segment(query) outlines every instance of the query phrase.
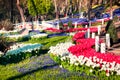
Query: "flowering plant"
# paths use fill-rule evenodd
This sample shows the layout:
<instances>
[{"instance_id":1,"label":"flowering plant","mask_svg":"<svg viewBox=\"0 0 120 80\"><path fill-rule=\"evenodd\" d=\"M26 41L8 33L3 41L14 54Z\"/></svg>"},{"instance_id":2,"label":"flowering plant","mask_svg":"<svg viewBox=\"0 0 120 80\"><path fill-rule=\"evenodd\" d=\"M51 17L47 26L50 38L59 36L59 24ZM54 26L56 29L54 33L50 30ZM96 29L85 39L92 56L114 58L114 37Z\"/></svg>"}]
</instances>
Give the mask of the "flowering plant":
<instances>
[{"instance_id":1,"label":"flowering plant","mask_svg":"<svg viewBox=\"0 0 120 80\"><path fill-rule=\"evenodd\" d=\"M75 40L85 38L85 32L79 32L75 34L72 39L74 40L72 41L77 41Z\"/></svg>"},{"instance_id":2,"label":"flowering plant","mask_svg":"<svg viewBox=\"0 0 120 80\"><path fill-rule=\"evenodd\" d=\"M65 42L67 43L60 43L55 46L51 46L49 51L47 52L49 53L53 53L51 54L58 56L62 56L60 57L67 55L69 53L67 49L71 46L73 45L75 45L70 42ZM64 47L63 48L63 46L64 46Z\"/></svg>"},{"instance_id":3,"label":"flowering plant","mask_svg":"<svg viewBox=\"0 0 120 80\"><path fill-rule=\"evenodd\" d=\"M46 29L45 30L45 31L56 32L76 32L80 31L84 32L87 31L88 28L70 28L66 30L61 30L54 28L48 28ZM97 32L99 30L96 28L89 28L90 30L90 32Z\"/></svg>"},{"instance_id":4,"label":"flowering plant","mask_svg":"<svg viewBox=\"0 0 120 80\"><path fill-rule=\"evenodd\" d=\"M40 52L42 45L40 44L14 44L16 45L9 47L12 48L5 53L5 54L0 57L0 64L2 64L13 63L18 62L24 59L28 58L32 56L39 55L40 53Z\"/></svg>"},{"instance_id":5,"label":"flowering plant","mask_svg":"<svg viewBox=\"0 0 120 80\"><path fill-rule=\"evenodd\" d=\"M37 50L38 49L39 50L40 49L42 45L40 44L23 44L25 45L21 44L19 45L15 45L9 48L12 48L6 52L6 55L17 54L21 53L21 52L25 53L28 52L32 52L33 50Z\"/></svg>"},{"instance_id":6,"label":"flowering plant","mask_svg":"<svg viewBox=\"0 0 120 80\"><path fill-rule=\"evenodd\" d=\"M59 57L61 61L60 61L63 67L64 67L71 70L71 69L73 70L82 71L88 73L89 75L93 74L94 75L104 75L108 76L113 75L120 75L120 56L116 55L112 54L114 53L109 53L107 52L103 54L99 52L97 52L92 48L95 44L95 39L88 38L86 39L84 38L84 34L83 32L79 32L73 36L73 38L76 42L76 45L71 45L68 49L68 55L62 56L64 57ZM57 53L58 55L63 54L61 53L59 54L59 48L57 49L58 53ZM55 49L53 53L54 54L56 53ZM99 43L103 42L101 41L101 39ZM65 49L68 47L64 47Z\"/></svg>"},{"instance_id":7,"label":"flowering plant","mask_svg":"<svg viewBox=\"0 0 120 80\"><path fill-rule=\"evenodd\" d=\"M56 32L60 32L62 31L55 28L48 28L46 29L45 30L45 31Z\"/></svg>"},{"instance_id":8,"label":"flowering plant","mask_svg":"<svg viewBox=\"0 0 120 80\"><path fill-rule=\"evenodd\" d=\"M41 34L32 35L31 38L35 38L44 37L48 35L49 34L43 33Z\"/></svg>"}]
</instances>

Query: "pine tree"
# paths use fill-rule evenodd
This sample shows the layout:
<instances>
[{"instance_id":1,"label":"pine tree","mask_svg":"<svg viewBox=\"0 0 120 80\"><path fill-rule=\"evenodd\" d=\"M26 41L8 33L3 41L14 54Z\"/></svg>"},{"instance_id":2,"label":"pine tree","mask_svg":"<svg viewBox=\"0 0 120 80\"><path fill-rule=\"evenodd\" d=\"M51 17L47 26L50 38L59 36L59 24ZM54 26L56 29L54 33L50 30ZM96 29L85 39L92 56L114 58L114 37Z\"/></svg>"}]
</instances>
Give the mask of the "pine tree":
<instances>
[{"instance_id":1,"label":"pine tree","mask_svg":"<svg viewBox=\"0 0 120 80\"><path fill-rule=\"evenodd\" d=\"M114 22L115 18L112 20L107 32L108 33L110 34L110 38L112 39L113 43L117 42L118 39L117 34L117 30L116 30Z\"/></svg>"}]
</instances>

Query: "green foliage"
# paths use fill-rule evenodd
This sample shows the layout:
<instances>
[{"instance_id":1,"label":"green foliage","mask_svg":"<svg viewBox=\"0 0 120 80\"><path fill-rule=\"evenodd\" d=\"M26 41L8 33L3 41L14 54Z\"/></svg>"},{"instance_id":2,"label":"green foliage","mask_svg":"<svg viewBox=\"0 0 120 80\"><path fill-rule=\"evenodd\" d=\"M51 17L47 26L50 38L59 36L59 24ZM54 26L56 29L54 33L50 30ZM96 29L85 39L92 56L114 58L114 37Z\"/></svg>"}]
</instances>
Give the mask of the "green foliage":
<instances>
[{"instance_id":1,"label":"green foliage","mask_svg":"<svg viewBox=\"0 0 120 80\"><path fill-rule=\"evenodd\" d=\"M100 67L95 67L94 69L91 67L89 67L85 65L82 65L78 64L80 65L71 64L69 63L69 59L67 59L63 61L59 61L59 65L62 65L62 67L72 72L72 73L77 72L79 72L81 74L85 73L87 77L88 76L94 76L94 79L96 80L96 79L101 80L111 80L109 79L114 80L120 76L115 75L117 74L116 73L108 77L106 76L106 72L104 71L99 71L100 69ZM58 60L55 59L55 56L57 58L57 56L54 55L54 56L50 57L57 62ZM87 79L85 78L85 80L89 80ZM93 79L89 79L92 80L93 80ZM77 79L79 79L78 77ZM51 55L52 55L52 54L51 53ZM91 70L93 71L90 71ZM114 72L113 71L113 73L114 73ZM83 77L83 76L82 75L82 77Z\"/></svg>"},{"instance_id":2,"label":"green foliage","mask_svg":"<svg viewBox=\"0 0 120 80\"><path fill-rule=\"evenodd\" d=\"M114 22L113 23L114 19L113 18L113 21L111 21L111 23L108 29L107 33L111 34L110 35L110 38L114 41L112 42L116 42L118 39L117 35L117 31L115 27Z\"/></svg>"},{"instance_id":3,"label":"green foliage","mask_svg":"<svg viewBox=\"0 0 120 80\"><path fill-rule=\"evenodd\" d=\"M60 30L63 30L64 25L63 24L61 21L59 24Z\"/></svg>"},{"instance_id":4,"label":"green foliage","mask_svg":"<svg viewBox=\"0 0 120 80\"><path fill-rule=\"evenodd\" d=\"M119 20L118 16L114 16L113 20L114 22L118 22Z\"/></svg>"},{"instance_id":5,"label":"green foliage","mask_svg":"<svg viewBox=\"0 0 120 80\"><path fill-rule=\"evenodd\" d=\"M46 49L47 49L51 46L55 46L57 43L64 42L68 40L71 40L71 37L69 36L57 36L59 37L46 38L47 37L35 38L30 39L27 43L39 43L45 46L42 47Z\"/></svg>"},{"instance_id":6,"label":"green foliage","mask_svg":"<svg viewBox=\"0 0 120 80\"><path fill-rule=\"evenodd\" d=\"M51 0L28 0L28 9L30 14L34 16L36 16L38 14L45 15L43 14L51 13L53 11L53 7L52 2Z\"/></svg>"},{"instance_id":7,"label":"green foliage","mask_svg":"<svg viewBox=\"0 0 120 80\"><path fill-rule=\"evenodd\" d=\"M0 35L0 51L4 52L6 48L7 50L8 47L8 43L7 38L3 37L5 36Z\"/></svg>"},{"instance_id":8,"label":"green foliage","mask_svg":"<svg viewBox=\"0 0 120 80\"><path fill-rule=\"evenodd\" d=\"M68 27L73 28L75 27L72 25L72 21L69 21L68 23Z\"/></svg>"},{"instance_id":9,"label":"green foliage","mask_svg":"<svg viewBox=\"0 0 120 80\"><path fill-rule=\"evenodd\" d=\"M22 52L18 54L16 54L4 55L0 57L0 64L2 64L6 65L7 64L20 62L22 60L29 58L33 56L37 56L40 55L40 51L41 49L37 50L34 51L34 50L31 52L25 52L27 53Z\"/></svg>"},{"instance_id":10,"label":"green foliage","mask_svg":"<svg viewBox=\"0 0 120 80\"><path fill-rule=\"evenodd\" d=\"M57 56L55 55L50 54L50 57L56 62L60 64L61 63L60 56L55 57Z\"/></svg>"},{"instance_id":11,"label":"green foliage","mask_svg":"<svg viewBox=\"0 0 120 80\"><path fill-rule=\"evenodd\" d=\"M18 42L29 41L27 40L31 39L29 35L28 35L21 37L17 39Z\"/></svg>"}]
</instances>

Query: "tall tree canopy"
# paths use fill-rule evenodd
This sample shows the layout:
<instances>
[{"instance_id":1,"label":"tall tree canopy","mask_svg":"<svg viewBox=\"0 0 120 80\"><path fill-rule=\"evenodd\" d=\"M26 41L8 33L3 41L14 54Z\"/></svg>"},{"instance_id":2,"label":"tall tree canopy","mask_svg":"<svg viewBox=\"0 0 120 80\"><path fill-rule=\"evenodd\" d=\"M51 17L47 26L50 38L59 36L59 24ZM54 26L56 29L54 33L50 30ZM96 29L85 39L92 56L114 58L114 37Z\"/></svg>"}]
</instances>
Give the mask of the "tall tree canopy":
<instances>
[{"instance_id":1,"label":"tall tree canopy","mask_svg":"<svg viewBox=\"0 0 120 80\"><path fill-rule=\"evenodd\" d=\"M42 15L46 14L51 13L53 8L52 1L50 0L28 0L28 4L27 4L29 12L31 15L35 16L39 14Z\"/></svg>"}]
</instances>

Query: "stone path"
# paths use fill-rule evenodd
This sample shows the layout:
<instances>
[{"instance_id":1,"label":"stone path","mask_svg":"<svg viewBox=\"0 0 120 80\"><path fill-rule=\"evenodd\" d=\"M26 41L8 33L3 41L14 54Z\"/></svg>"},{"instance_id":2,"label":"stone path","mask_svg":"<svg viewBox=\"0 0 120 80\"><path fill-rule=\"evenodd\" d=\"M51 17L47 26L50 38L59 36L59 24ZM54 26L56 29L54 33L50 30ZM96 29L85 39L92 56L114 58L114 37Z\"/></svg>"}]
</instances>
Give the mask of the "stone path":
<instances>
[{"instance_id":1,"label":"stone path","mask_svg":"<svg viewBox=\"0 0 120 80\"><path fill-rule=\"evenodd\" d=\"M118 44L114 44L110 49L109 51L108 49L108 52L112 52L116 55L120 55L120 41Z\"/></svg>"}]
</instances>

